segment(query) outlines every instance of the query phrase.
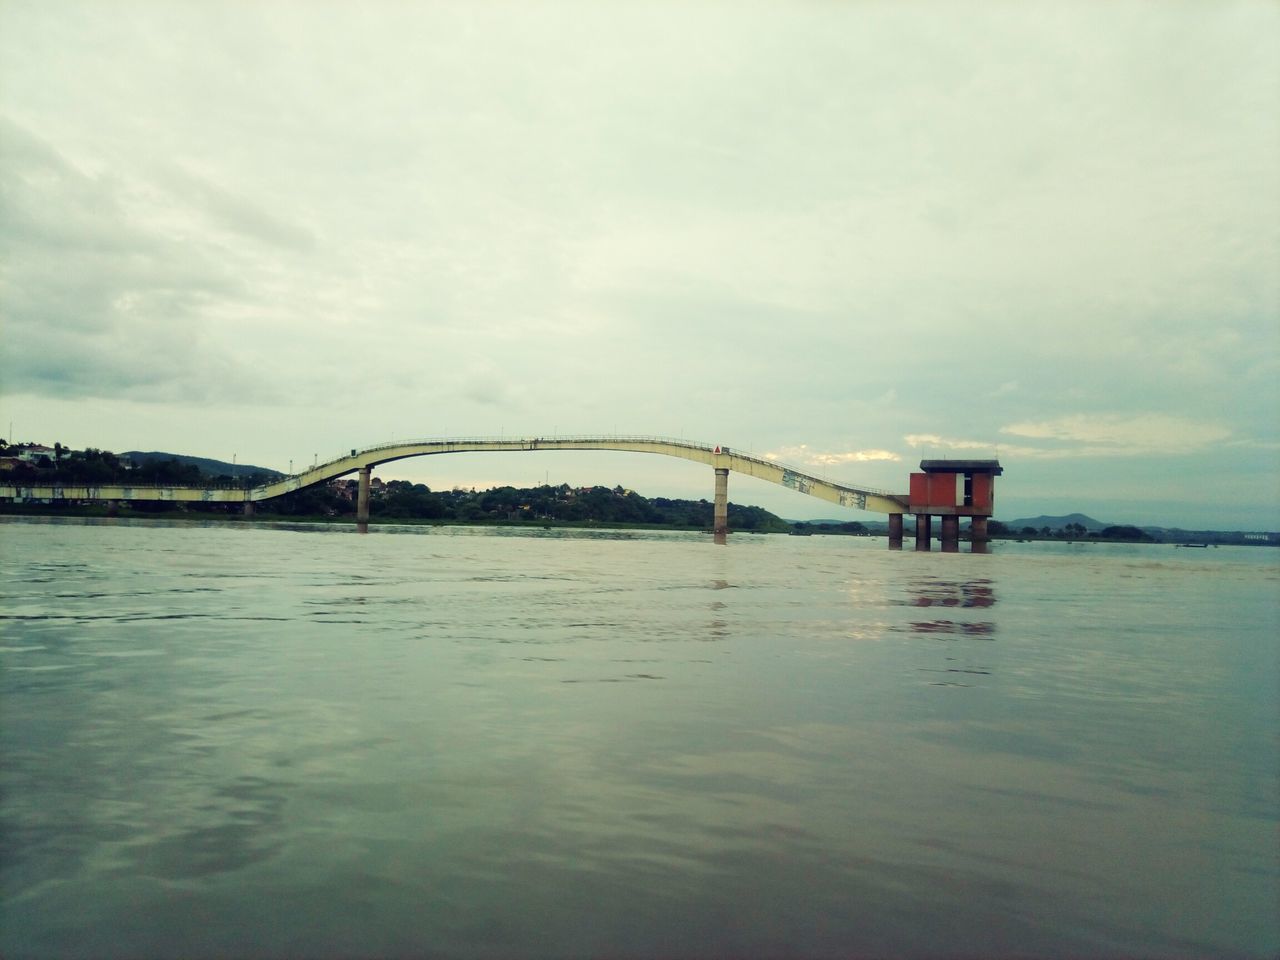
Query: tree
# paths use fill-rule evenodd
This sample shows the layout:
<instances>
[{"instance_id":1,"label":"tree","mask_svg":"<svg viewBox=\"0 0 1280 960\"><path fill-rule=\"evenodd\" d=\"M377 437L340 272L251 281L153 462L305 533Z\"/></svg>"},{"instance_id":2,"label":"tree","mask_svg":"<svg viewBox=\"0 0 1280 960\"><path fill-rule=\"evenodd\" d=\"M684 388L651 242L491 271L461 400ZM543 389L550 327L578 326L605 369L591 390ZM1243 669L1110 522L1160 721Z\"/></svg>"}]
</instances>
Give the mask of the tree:
<instances>
[{"instance_id":1,"label":"tree","mask_svg":"<svg viewBox=\"0 0 1280 960\"><path fill-rule=\"evenodd\" d=\"M407 481L392 481L387 484L383 497L374 503L374 513L390 517L409 519L436 519L445 516L445 507L440 497L432 494L428 487L422 484L414 484Z\"/></svg>"},{"instance_id":2,"label":"tree","mask_svg":"<svg viewBox=\"0 0 1280 960\"><path fill-rule=\"evenodd\" d=\"M1117 525L1104 528L1098 534L1099 538L1132 541L1148 541L1152 539L1139 528L1129 525Z\"/></svg>"}]
</instances>

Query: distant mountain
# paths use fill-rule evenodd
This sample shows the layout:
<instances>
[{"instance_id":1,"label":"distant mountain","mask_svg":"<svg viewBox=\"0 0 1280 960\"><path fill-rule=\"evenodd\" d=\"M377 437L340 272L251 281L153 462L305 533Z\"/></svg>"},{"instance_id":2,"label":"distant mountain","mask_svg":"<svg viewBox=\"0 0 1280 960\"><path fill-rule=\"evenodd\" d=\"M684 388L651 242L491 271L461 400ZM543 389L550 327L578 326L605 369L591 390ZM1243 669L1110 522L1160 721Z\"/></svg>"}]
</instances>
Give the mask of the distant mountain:
<instances>
[{"instance_id":1,"label":"distant mountain","mask_svg":"<svg viewBox=\"0 0 1280 960\"><path fill-rule=\"evenodd\" d=\"M1031 518L1024 518L1007 521L1002 521L1006 527L1016 531L1024 527L1032 527L1038 530L1048 526L1051 530L1058 530L1072 524L1079 524L1090 532L1100 531L1110 525L1080 513L1073 513L1065 516L1050 516L1042 515Z\"/></svg>"},{"instance_id":2,"label":"distant mountain","mask_svg":"<svg viewBox=\"0 0 1280 960\"><path fill-rule=\"evenodd\" d=\"M854 522L859 522L869 530L887 530L887 520L869 520L854 516L847 516L843 518L809 519L804 520L786 519L785 522L792 525L803 524L814 527L827 526L839 527Z\"/></svg>"},{"instance_id":3,"label":"distant mountain","mask_svg":"<svg viewBox=\"0 0 1280 960\"><path fill-rule=\"evenodd\" d=\"M214 459L163 452L155 452L128 451L117 455L121 459L127 459L139 464L154 461L175 460L184 465L194 465L204 474L212 477L223 476L239 477L257 474L263 474L274 477L284 476L281 472L268 468L247 464L234 464Z\"/></svg>"}]
</instances>

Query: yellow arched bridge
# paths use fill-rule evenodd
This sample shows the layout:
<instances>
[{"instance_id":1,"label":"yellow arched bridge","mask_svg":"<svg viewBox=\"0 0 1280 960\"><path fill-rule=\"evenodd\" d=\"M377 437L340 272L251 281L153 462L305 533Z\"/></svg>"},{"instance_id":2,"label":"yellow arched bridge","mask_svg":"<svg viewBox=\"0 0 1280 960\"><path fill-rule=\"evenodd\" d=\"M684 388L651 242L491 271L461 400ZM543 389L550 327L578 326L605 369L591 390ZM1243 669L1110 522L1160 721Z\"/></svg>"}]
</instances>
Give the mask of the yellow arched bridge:
<instances>
[{"instance_id":1,"label":"yellow arched bridge","mask_svg":"<svg viewBox=\"0 0 1280 960\"><path fill-rule=\"evenodd\" d=\"M246 512L252 512L252 504L352 473L358 474L357 521L368 521L370 470L381 464L413 457L452 453L564 450L602 450L658 454L710 465L715 472L714 526L717 532L727 531L727 480L730 470L761 479L846 507L898 516L910 511L907 495L843 484L812 475L796 467L734 450L730 447L668 438L641 436L556 436L521 438L452 438L394 442L355 450L297 474L252 488L104 485L0 485L0 497L21 500L72 500L244 503Z\"/></svg>"}]
</instances>

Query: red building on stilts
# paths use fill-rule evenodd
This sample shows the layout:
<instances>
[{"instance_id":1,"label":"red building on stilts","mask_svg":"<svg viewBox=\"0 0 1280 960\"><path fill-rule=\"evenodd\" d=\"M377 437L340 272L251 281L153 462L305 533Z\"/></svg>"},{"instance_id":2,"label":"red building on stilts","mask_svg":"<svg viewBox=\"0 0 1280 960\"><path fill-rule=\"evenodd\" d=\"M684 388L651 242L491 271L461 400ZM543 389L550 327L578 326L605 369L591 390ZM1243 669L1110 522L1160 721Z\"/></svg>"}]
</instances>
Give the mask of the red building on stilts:
<instances>
[{"instance_id":1,"label":"red building on stilts","mask_svg":"<svg viewBox=\"0 0 1280 960\"><path fill-rule=\"evenodd\" d=\"M994 511L994 479L1004 471L997 460L923 460L920 465L922 472L910 474L909 510L916 518L916 550L930 550L932 519L935 515L941 518L941 550L954 552L958 550L960 517L971 517L971 539L975 550L984 549L987 541L987 521ZM894 545L896 525L896 545L900 547L902 537L901 516L890 516L890 542Z\"/></svg>"}]
</instances>

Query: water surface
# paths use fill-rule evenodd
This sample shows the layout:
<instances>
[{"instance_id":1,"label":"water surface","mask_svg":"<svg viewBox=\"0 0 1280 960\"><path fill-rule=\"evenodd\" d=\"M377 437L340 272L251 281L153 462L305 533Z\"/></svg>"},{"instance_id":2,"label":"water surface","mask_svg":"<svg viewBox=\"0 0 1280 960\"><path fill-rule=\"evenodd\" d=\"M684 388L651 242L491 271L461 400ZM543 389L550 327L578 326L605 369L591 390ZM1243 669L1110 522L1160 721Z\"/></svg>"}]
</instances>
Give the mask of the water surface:
<instances>
[{"instance_id":1,"label":"water surface","mask_svg":"<svg viewBox=\"0 0 1280 960\"><path fill-rule=\"evenodd\" d=\"M694 956L1270 956L1280 951L1277 608L1280 567L1263 547L1189 551L1160 546L1000 544L990 556L887 551L882 540L734 535L725 547L702 535L383 527L364 537L343 527L0 521L0 895L0 953L7 957Z\"/></svg>"}]
</instances>

